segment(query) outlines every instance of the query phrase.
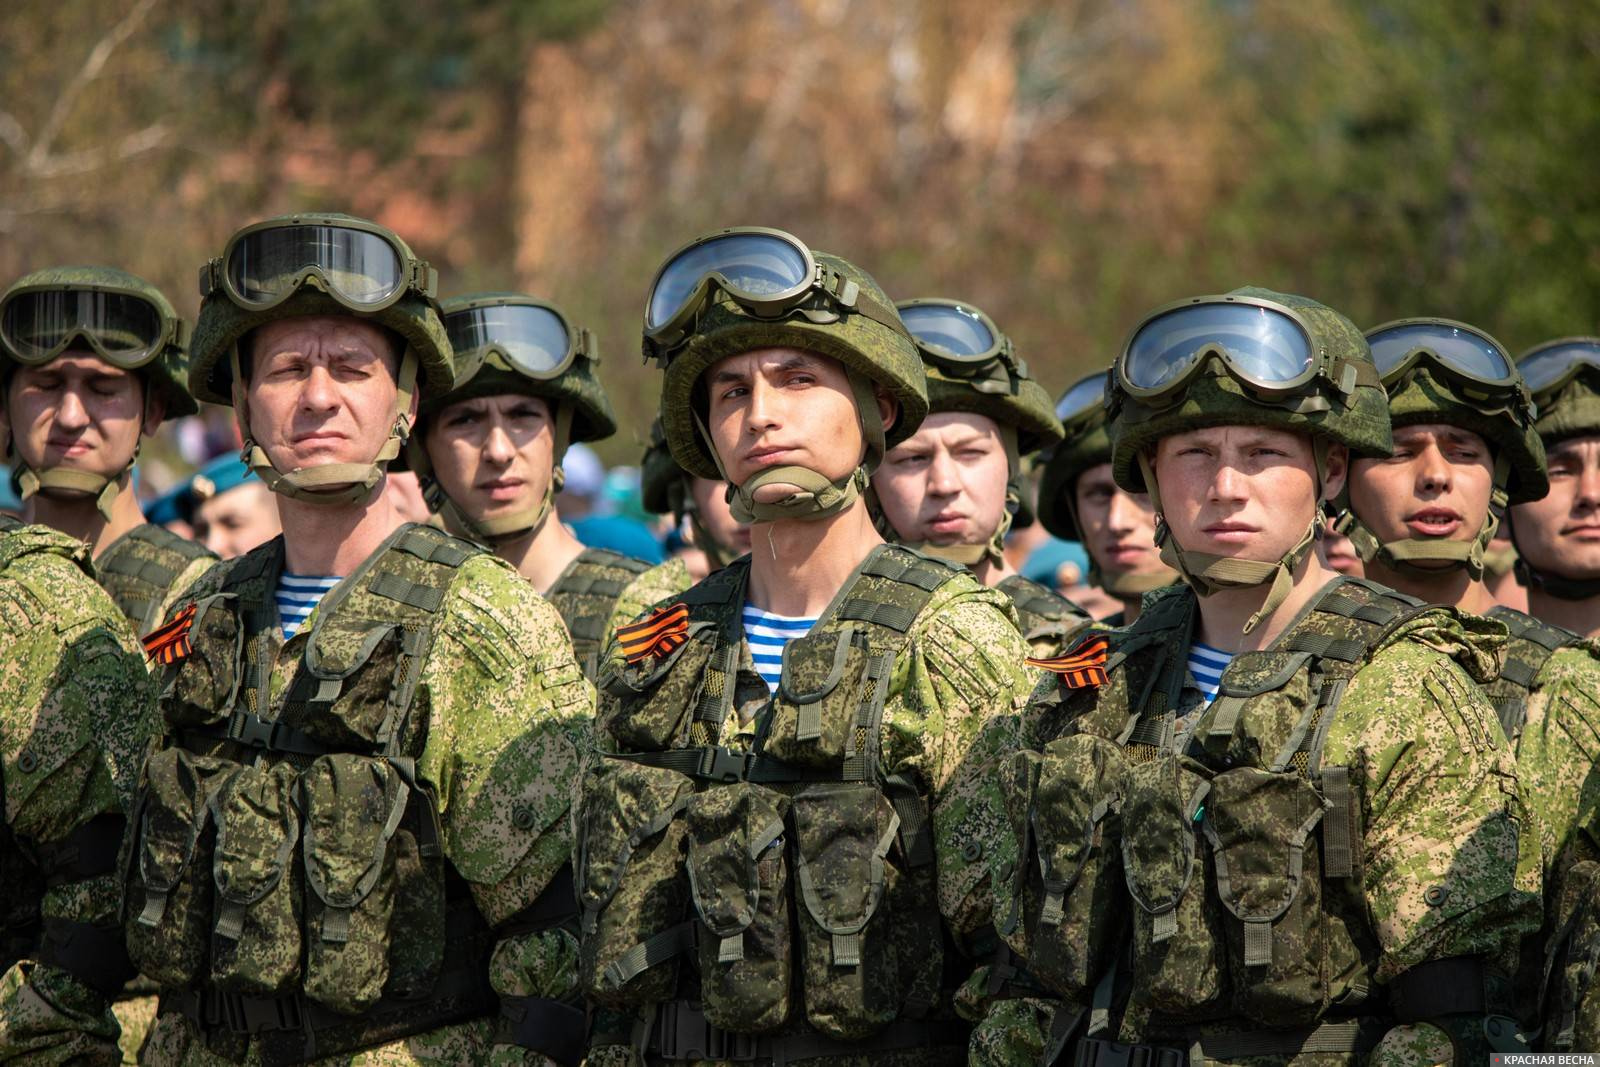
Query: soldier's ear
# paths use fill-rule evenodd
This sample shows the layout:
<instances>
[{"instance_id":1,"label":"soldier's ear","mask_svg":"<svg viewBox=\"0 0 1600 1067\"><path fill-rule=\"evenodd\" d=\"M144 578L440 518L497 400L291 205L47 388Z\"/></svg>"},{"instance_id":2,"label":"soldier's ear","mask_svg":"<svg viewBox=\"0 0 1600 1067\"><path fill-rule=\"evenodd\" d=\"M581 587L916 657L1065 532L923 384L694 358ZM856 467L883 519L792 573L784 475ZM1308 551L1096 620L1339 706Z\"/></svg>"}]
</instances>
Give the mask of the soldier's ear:
<instances>
[{"instance_id":1,"label":"soldier's ear","mask_svg":"<svg viewBox=\"0 0 1600 1067\"><path fill-rule=\"evenodd\" d=\"M888 389L880 385L874 387L874 393L883 427L886 433L890 431L898 420L899 414L899 402Z\"/></svg>"},{"instance_id":2,"label":"soldier's ear","mask_svg":"<svg viewBox=\"0 0 1600 1067\"><path fill-rule=\"evenodd\" d=\"M1322 501L1331 501L1337 498L1344 487L1349 473L1349 453L1346 446L1339 444L1329 445L1326 455L1326 463L1322 479Z\"/></svg>"}]
</instances>

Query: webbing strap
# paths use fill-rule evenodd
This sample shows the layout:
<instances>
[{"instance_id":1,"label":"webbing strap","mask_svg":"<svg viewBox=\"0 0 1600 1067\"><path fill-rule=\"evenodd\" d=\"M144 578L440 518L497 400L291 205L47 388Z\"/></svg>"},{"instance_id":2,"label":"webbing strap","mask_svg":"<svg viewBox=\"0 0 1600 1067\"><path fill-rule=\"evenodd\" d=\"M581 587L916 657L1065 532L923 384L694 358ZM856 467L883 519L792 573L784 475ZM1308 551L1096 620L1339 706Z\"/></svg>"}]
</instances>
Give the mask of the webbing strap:
<instances>
[{"instance_id":1,"label":"webbing strap","mask_svg":"<svg viewBox=\"0 0 1600 1067\"><path fill-rule=\"evenodd\" d=\"M1366 656L1369 646L1361 640L1349 638L1335 638L1328 635L1301 630L1293 635L1289 642L1289 650L1308 653L1321 658L1327 658L1349 663L1361 662Z\"/></svg>"},{"instance_id":2,"label":"webbing strap","mask_svg":"<svg viewBox=\"0 0 1600 1067\"><path fill-rule=\"evenodd\" d=\"M1349 769L1344 766L1330 766L1322 770L1322 791L1331 806L1323 825L1323 850L1322 865L1324 878L1347 878L1353 874L1351 811L1352 795L1349 780Z\"/></svg>"},{"instance_id":3,"label":"webbing strap","mask_svg":"<svg viewBox=\"0 0 1600 1067\"><path fill-rule=\"evenodd\" d=\"M860 765L847 760L841 768L823 769L801 767L758 754L735 752L722 746L708 745L658 752L608 754L613 758L671 770L700 780L728 783L743 781L761 784L848 781L859 780Z\"/></svg>"},{"instance_id":4,"label":"webbing strap","mask_svg":"<svg viewBox=\"0 0 1600 1067\"><path fill-rule=\"evenodd\" d=\"M391 599L428 613L436 613L442 605L445 589L420 585L391 572L381 571L369 583L369 591L375 595Z\"/></svg>"},{"instance_id":5,"label":"webbing strap","mask_svg":"<svg viewBox=\"0 0 1600 1067\"><path fill-rule=\"evenodd\" d=\"M863 566L861 573L913 586L925 592L931 593L950 578L952 571L958 569L943 563L936 563L909 553L900 554L888 552L880 552Z\"/></svg>"},{"instance_id":6,"label":"webbing strap","mask_svg":"<svg viewBox=\"0 0 1600 1067\"><path fill-rule=\"evenodd\" d=\"M903 634L909 631L919 612L914 609L894 604L855 597L846 601L839 610L837 618L847 621L860 621L881 626Z\"/></svg>"},{"instance_id":7,"label":"webbing strap","mask_svg":"<svg viewBox=\"0 0 1600 1067\"><path fill-rule=\"evenodd\" d=\"M456 539L447 536L429 527L417 526L409 530L396 542L395 547L424 561L443 564L452 567L458 567L469 559L478 554L481 550Z\"/></svg>"},{"instance_id":8,"label":"webbing strap","mask_svg":"<svg viewBox=\"0 0 1600 1067\"><path fill-rule=\"evenodd\" d=\"M1505 662L1500 673L1500 677L1522 688L1531 688L1537 676L1539 667L1526 661L1519 659L1508 658Z\"/></svg>"},{"instance_id":9,"label":"webbing strap","mask_svg":"<svg viewBox=\"0 0 1600 1067\"><path fill-rule=\"evenodd\" d=\"M177 571L156 560L142 560L134 562L117 552L109 561L97 561L96 565L100 573L123 576L160 587L166 587L177 577Z\"/></svg>"},{"instance_id":10,"label":"webbing strap","mask_svg":"<svg viewBox=\"0 0 1600 1067\"><path fill-rule=\"evenodd\" d=\"M695 943L695 928L693 922L684 922L659 933L634 946L612 961L601 977L608 988L615 990L646 970L693 948Z\"/></svg>"}]
</instances>

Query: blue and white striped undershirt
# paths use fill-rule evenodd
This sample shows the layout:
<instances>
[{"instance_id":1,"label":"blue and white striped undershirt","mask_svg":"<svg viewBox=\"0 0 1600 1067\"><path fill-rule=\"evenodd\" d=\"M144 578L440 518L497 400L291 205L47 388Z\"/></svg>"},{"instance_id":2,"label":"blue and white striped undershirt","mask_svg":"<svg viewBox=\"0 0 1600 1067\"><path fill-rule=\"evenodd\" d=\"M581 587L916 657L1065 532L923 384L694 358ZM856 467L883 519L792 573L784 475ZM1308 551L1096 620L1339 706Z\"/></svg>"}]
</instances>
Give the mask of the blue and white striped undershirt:
<instances>
[{"instance_id":1,"label":"blue and white striped undershirt","mask_svg":"<svg viewBox=\"0 0 1600 1067\"><path fill-rule=\"evenodd\" d=\"M341 579L337 576L309 576L284 573L280 577L275 594L276 604L285 640L291 638L305 622L325 594L336 586Z\"/></svg>"},{"instance_id":2,"label":"blue and white striped undershirt","mask_svg":"<svg viewBox=\"0 0 1600 1067\"><path fill-rule=\"evenodd\" d=\"M1196 642L1191 647L1187 662L1189 672L1208 703L1214 700L1218 694L1221 675L1233 658L1233 654Z\"/></svg>"},{"instance_id":3,"label":"blue and white striped undershirt","mask_svg":"<svg viewBox=\"0 0 1600 1067\"><path fill-rule=\"evenodd\" d=\"M790 641L806 635L816 622L817 618L797 618L768 613L747 603L743 607L742 618L745 636L750 645L755 668L772 692L776 692L781 678L783 649Z\"/></svg>"}]
</instances>

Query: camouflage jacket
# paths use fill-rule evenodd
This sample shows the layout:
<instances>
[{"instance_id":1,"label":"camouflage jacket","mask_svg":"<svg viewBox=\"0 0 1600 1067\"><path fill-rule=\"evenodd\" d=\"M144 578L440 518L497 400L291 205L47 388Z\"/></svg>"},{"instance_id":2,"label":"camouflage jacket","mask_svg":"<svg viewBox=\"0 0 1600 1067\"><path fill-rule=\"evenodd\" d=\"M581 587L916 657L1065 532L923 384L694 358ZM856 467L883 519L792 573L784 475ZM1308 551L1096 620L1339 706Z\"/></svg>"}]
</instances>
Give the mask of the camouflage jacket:
<instances>
[{"instance_id":1,"label":"camouflage jacket","mask_svg":"<svg viewBox=\"0 0 1600 1067\"><path fill-rule=\"evenodd\" d=\"M1016 610L1021 632L1035 657L1046 658L1061 654L1081 633L1094 624L1094 620L1075 603L1051 589L1018 575L1011 575L994 587L1010 598Z\"/></svg>"},{"instance_id":2,"label":"camouflage jacket","mask_svg":"<svg viewBox=\"0 0 1600 1067\"><path fill-rule=\"evenodd\" d=\"M687 591L695 583L682 559L672 558L641 573L628 584L617 598L606 631L607 636L619 628L637 619L658 603Z\"/></svg>"},{"instance_id":3,"label":"camouflage jacket","mask_svg":"<svg viewBox=\"0 0 1600 1067\"><path fill-rule=\"evenodd\" d=\"M120 1062L108 998L130 974L116 919L121 885L116 859L142 753L155 727L155 691L137 642L116 606L93 580L85 545L46 527L0 522L0 758L3 762L5 824L0 835L6 974L0 981L0 1059L37 1064ZM39 962L17 965L22 956Z\"/></svg>"},{"instance_id":4,"label":"camouflage jacket","mask_svg":"<svg viewBox=\"0 0 1600 1067\"><path fill-rule=\"evenodd\" d=\"M572 1000L576 942L571 926L568 807L594 694L575 663L562 622L508 565L478 548L426 526L405 525L323 599L294 637L283 641L273 595L285 556L282 538L214 568L176 605L173 619L146 642L163 667L161 706L168 737L142 776L143 816L135 828L125 924L130 950L145 972L163 984L162 1008L144 1058L161 1063L348 1061L351 1048L376 1062L441 1064L484 1061L494 1046L513 1063L548 1061L510 1043L536 1037L521 1023L583 1016ZM198 855L210 840L191 828L216 824L215 858ZM497 1031L493 1017L497 995L505 1018Z\"/></svg>"},{"instance_id":5,"label":"camouflage jacket","mask_svg":"<svg viewBox=\"0 0 1600 1067\"><path fill-rule=\"evenodd\" d=\"M169 609L218 558L199 543L181 537L157 525L147 523L136 527L115 540L94 559L97 577L141 639L169 614Z\"/></svg>"},{"instance_id":6,"label":"camouflage jacket","mask_svg":"<svg viewBox=\"0 0 1600 1067\"><path fill-rule=\"evenodd\" d=\"M787 645L783 681L775 695L756 672L741 621L750 560L736 561L620 632L608 650L594 745L578 810L579 898L584 917L580 967L585 990L605 1009L648 1024L652 1049L665 1057L713 1058L719 1041L746 1041L759 1056L822 1057L840 1064L916 1064L964 1061L965 1029L950 1016L945 977L962 972L956 960L944 958L940 895L927 813L944 803L951 774L988 716L1018 712L1030 685L1010 601L948 564L887 544L873 550L808 634ZM591 1063L627 1062L615 1048L592 1054Z\"/></svg>"},{"instance_id":7,"label":"camouflage jacket","mask_svg":"<svg viewBox=\"0 0 1600 1067\"><path fill-rule=\"evenodd\" d=\"M1491 1024L1511 1034L1509 981L1520 939L1538 928L1541 913L1538 849L1510 751L1476 683L1493 678L1504 632L1497 624L1420 603L1367 582L1343 578L1330 582L1266 650L1238 654L1223 673L1219 697L1206 705L1184 667L1197 615L1195 595L1183 586L1153 596L1135 625L1109 635L1106 684L1074 689L1052 676L1038 688L1024 718L991 723L956 785L967 801L939 831L940 841L981 837L996 842L987 865L963 872L966 881L992 880L989 918L1025 970L989 974L965 1005L985 1017L974 1040L975 1062L1031 1062L1068 1041L1125 1041L1185 1050L1197 1041L1208 1058L1255 1062L1402 1062L1450 1048L1434 1017L1461 1017L1478 1044Z\"/></svg>"},{"instance_id":8,"label":"camouflage jacket","mask_svg":"<svg viewBox=\"0 0 1600 1067\"><path fill-rule=\"evenodd\" d=\"M650 567L643 561L604 549L586 548L561 574L545 595L565 624L570 634L574 653L586 677L592 682L597 677L601 654L610 632L608 626L619 598L630 584Z\"/></svg>"}]
</instances>

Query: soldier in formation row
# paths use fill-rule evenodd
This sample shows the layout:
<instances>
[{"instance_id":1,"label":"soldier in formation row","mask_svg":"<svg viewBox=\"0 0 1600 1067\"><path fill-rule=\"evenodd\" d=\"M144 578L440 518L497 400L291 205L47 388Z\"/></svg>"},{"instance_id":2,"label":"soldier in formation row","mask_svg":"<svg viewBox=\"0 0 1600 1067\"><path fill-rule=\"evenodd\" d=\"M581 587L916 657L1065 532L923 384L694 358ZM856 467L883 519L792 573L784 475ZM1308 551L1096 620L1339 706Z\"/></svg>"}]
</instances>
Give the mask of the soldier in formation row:
<instances>
[{"instance_id":1,"label":"soldier in formation row","mask_svg":"<svg viewBox=\"0 0 1600 1067\"><path fill-rule=\"evenodd\" d=\"M28 1064L818 1064L1424 1064L1523 1050L1600 1048L1600 845L1595 841L1600 672L1600 341L1575 337L1541 346L1518 364L1484 331L1444 319L1404 319L1365 334L1317 300L1256 289L1185 300L1148 315L1111 364L1052 403L1004 332L970 303L891 299L865 270L776 229L719 230L668 256L647 291L643 349L663 374L660 411L642 466L646 507L688 529L694 554L654 567L576 539L556 507L569 446L615 433L594 337L547 301L501 292L439 301L437 273L390 230L346 215L300 215L246 226L205 266L193 339L159 291L107 267L36 271L0 298L0 428L29 523L0 527L0 691L6 968L0 982L0 1060ZM243 446L197 500L257 485L276 501L281 534L217 541L224 561L146 521L129 483L142 438L198 400L232 407ZM1036 516L1050 533L1084 541L1092 578L1123 610L1099 622L1006 564L1006 532ZM1509 526L1531 612L1499 607L1482 582L1491 538ZM400 469L416 472L434 520L406 523L384 485ZM1337 574L1322 555L1335 515L1367 577Z\"/></svg>"}]
</instances>

